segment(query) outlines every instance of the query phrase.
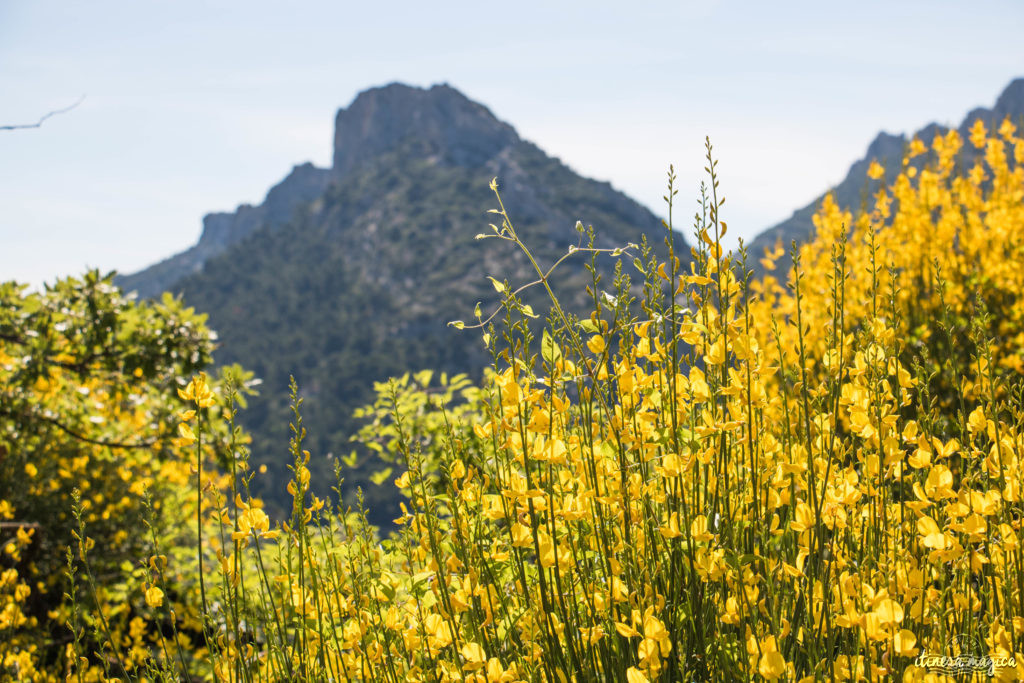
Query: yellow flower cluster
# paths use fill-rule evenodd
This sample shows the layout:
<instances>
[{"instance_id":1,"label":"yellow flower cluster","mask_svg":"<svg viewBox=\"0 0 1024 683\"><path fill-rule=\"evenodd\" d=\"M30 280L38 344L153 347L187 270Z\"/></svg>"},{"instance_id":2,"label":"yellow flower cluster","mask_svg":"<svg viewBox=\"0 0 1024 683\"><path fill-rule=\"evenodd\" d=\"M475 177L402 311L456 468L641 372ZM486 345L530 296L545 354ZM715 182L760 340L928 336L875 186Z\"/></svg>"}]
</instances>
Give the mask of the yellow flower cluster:
<instances>
[{"instance_id":1,"label":"yellow flower cluster","mask_svg":"<svg viewBox=\"0 0 1024 683\"><path fill-rule=\"evenodd\" d=\"M381 542L359 514L336 514L310 496L301 422L294 431L291 521L274 530L257 502L239 496L220 509L223 530L210 539L221 565L202 654L216 680L532 681L819 680L937 680L922 661L946 655L989 661L996 680L1024 677L1024 572L1020 539L1024 505L1024 220L1024 141L1008 121L993 136L980 122L970 133L971 157L956 131L912 144L891 184L879 163L869 167L874 202L855 218L827 198L815 218L817 237L799 250L787 285L770 276L753 282L722 248L716 163L707 149L710 183L702 194L692 261L685 271L673 252L664 263L642 255L635 263L645 279L642 295L620 279L614 294L598 295L591 318L578 321L556 304L538 356L528 325L513 325L483 393L451 420L447 404L433 407L444 418L431 422L400 410L402 403L427 412L432 404L399 399L399 382L385 389L396 411L387 435L404 471L394 481L406 499L396 533ZM210 398L198 377L181 394L199 408ZM503 287L510 314L525 308ZM409 425L429 425L430 434L410 433ZM960 173L957 159L976 159Z\"/></svg>"}]
</instances>

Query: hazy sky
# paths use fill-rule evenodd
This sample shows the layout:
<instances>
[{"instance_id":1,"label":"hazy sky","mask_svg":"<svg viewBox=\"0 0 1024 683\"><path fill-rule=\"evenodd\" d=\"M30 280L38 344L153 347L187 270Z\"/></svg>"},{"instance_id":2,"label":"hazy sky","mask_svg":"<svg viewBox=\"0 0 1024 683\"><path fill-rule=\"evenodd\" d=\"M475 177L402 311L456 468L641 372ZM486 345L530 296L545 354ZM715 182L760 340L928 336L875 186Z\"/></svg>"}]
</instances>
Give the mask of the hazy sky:
<instances>
[{"instance_id":1,"label":"hazy sky","mask_svg":"<svg viewBox=\"0 0 1024 683\"><path fill-rule=\"evenodd\" d=\"M932 120L956 124L973 106L989 106L1012 77L1024 75L1024 3L1016 2L681 2L302 2L200 2L0 0L0 124L27 123L86 94L83 104L33 130L0 132L0 278L38 283L93 267L131 272L189 246L198 238L203 213L261 201L267 189L303 160L329 165L334 112L363 89L397 80L419 86L446 81L482 103L526 137L582 174L605 180L662 214L665 170L674 162L681 180L682 213L689 217L703 165L703 139L710 134L718 155L731 234L749 237L779 221L839 180L878 131L910 132ZM490 198L479 197L482 213Z\"/></svg>"}]
</instances>

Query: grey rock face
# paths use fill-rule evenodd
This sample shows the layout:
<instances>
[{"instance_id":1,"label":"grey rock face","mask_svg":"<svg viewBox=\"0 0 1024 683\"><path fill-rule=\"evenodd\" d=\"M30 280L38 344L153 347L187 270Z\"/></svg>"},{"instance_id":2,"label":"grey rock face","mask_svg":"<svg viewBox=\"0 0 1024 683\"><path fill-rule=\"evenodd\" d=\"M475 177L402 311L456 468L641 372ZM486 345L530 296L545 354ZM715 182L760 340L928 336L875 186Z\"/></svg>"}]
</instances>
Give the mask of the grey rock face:
<instances>
[{"instance_id":1,"label":"grey rock face","mask_svg":"<svg viewBox=\"0 0 1024 683\"><path fill-rule=\"evenodd\" d=\"M481 166L505 148L518 142L519 137L511 126L498 120L486 107L470 100L449 85L438 85L425 89L394 83L383 87L370 89L359 94L349 107L338 111L335 122L334 155L334 175L342 177L361 164L395 148L405 142L414 142L424 156L438 155L442 161L466 167Z\"/></svg>"},{"instance_id":2,"label":"grey rock face","mask_svg":"<svg viewBox=\"0 0 1024 683\"><path fill-rule=\"evenodd\" d=\"M289 219L297 208L321 196L329 183L330 175L329 171L317 168L308 162L294 168L285 179L269 191L263 204L256 206L242 205L233 213L208 213L203 220L204 229L199 243L212 249L221 248L240 240L265 223L282 224Z\"/></svg>"}]
</instances>

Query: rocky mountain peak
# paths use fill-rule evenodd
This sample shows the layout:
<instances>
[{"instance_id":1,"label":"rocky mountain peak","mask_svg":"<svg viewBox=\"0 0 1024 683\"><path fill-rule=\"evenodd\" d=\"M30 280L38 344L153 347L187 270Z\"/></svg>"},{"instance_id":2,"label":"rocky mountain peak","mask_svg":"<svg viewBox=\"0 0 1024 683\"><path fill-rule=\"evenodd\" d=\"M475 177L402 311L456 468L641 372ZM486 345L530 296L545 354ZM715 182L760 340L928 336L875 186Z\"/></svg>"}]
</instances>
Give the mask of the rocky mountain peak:
<instances>
[{"instance_id":1,"label":"rocky mountain peak","mask_svg":"<svg viewBox=\"0 0 1024 683\"><path fill-rule=\"evenodd\" d=\"M897 135L881 132L871 142L864 157L854 162L843 180L831 190L836 202L844 208L855 209L864 195L867 169L873 159L888 167L887 178L890 182L898 170L904 148L911 136L903 134ZM961 136L966 138L976 121L980 120L990 129L996 129L1007 116L1017 125L1024 116L1024 78L1015 78L1001 93L991 108L977 107L968 112L958 127ZM822 195L810 204L795 211L790 218L762 232L750 244L751 253L759 255L779 242L786 247L793 241L804 242L814 233L812 217L822 201ZM936 135L945 135L950 128L936 123L930 123L912 135L929 146ZM978 152L967 143L962 149L961 155L963 163L972 163ZM779 261L779 273L784 273L789 265L788 256Z\"/></svg>"},{"instance_id":2,"label":"rocky mountain peak","mask_svg":"<svg viewBox=\"0 0 1024 683\"><path fill-rule=\"evenodd\" d=\"M1024 114L1024 78L1016 78L1002 92L991 109L983 107L977 107L970 111L959 126L960 133L966 136L975 122L980 119L988 128L997 128L1008 116L1015 124Z\"/></svg>"},{"instance_id":3,"label":"rocky mountain peak","mask_svg":"<svg viewBox=\"0 0 1024 683\"><path fill-rule=\"evenodd\" d=\"M638 230L659 229L658 221L649 211L605 184L583 179L527 141L485 107L445 83L426 88L394 83L364 91L336 114L333 168L323 169L308 163L298 165L256 205L244 204L231 211L206 214L200 240L193 246L137 273L118 277L117 284L144 297L155 297L165 290L180 291L183 280L202 272L209 261L258 232L268 233L281 230L301 217L304 211L330 204L337 210L332 225L345 226L371 209L381 215L395 208L380 184L375 185L367 179L386 177L393 191L413 168L422 175L416 186L421 189L435 178L458 178L459 184L454 193L440 192L430 226L451 225L454 207L464 207L470 192L484 190L473 197L474 212L490 195L486 182L498 175L506 201L515 207L517 221L544 227L543 239L561 249L578 239L572 227L578 219L599 227L599 246L614 246L637 240ZM368 223L367 231L409 225L408 215L398 213L385 224L379 217ZM344 210L333 200L348 192ZM393 234L393 240L408 240L409 231ZM559 206L558 218L553 218L551 205ZM415 192L410 201L426 201Z\"/></svg>"},{"instance_id":4,"label":"rocky mountain peak","mask_svg":"<svg viewBox=\"0 0 1024 683\"><path fill-rule=\"evenodd\" d=\"M264 223L280 224L288 220L296 209L322 195L329 181L330 173L307 162L297 166L280 182L269 190L263 203L256 206L242 204L233 212L216 212L205 215L203 221L203 232L199 243L222 246L237 242Z\"/></svg>"},{"instance_id":5,"label":"rocky mountain peak","mask_svg":"<svg viewBox=\"0 0 1024 683\"><path fill-rule=\"evenodd\" d=\"M1014 118L1024 116L1024 78L1016 78L1003 91L998 98L993 109L994 116L1000 120L1006 116Z\"/></svg>"},{"instance_id":6,"label":"rocky mountain peak","mask_svg":"<svg viewBox=\"0 0 1024 683\"><path fill-rule=\"evenodd\" d=\"M449 164L468 167L480 166L509 146L519 142L519 137L511 126L499 120L484 106L469 99L450 86L443 84L426 89L398 83L394 83L361 92L348 107L338 111L335 121L334 160L334 175L342 177L361 164L410 142L423 154L437 157Z\"/></svg>"},{"instance_id":7,"label":"rocky mountain peak","mask_svg":"<svg viewBox=\"0 0 1024 683\"><path fill-rule=\"evenodd\" d=\"M903 146L906 142L906 138L903 134L895 135L882 131L875 138L869 145L867 152L867 159L876 159L880 160L887 159L891 161L899 157L902 153Z\"/></svg>"}]
</instances>

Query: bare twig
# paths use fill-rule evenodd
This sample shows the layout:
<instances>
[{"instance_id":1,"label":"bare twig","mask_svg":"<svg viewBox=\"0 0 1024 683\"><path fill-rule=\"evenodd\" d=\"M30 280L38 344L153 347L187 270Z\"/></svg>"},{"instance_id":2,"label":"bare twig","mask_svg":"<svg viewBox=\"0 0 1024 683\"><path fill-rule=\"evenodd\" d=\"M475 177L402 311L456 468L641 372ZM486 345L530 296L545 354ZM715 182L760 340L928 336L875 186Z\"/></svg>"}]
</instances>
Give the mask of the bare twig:
<instances>
[{"instance_id":1,"label":"bare twig","mask_svg":"<svg viewBox=\"0 0 1024 683\"><path fill-rule=\"evenodd\" d=\"M80 105L85 98L83 94L79 99L69 106L49 112L40 117L38 121L32 124L4 125L0 125L0 130L8 130L27 129L40 128L43 123L48 119L54 116L68 112Z\"/></svg>"},{"instance_id":2,"label":"bare twig","mask_svg":"<svg viewBox=\"0 0 1024 683\"><path fill-rule=\"evenodd\" d=\"M56 427L77 440L94 445L116 449L143 449L150 448L157 442L158 438L153 438L148 440L135 442L117 442L91 438L63 424L55 419L42 416L37 416L40 420L50 424Z\"/></svg>"},{"instance_id":3,"label":"bare twig","mask_svg":"<svg viewBox=\"0 0 1024 683\"><path fill-rule=\"evenodd\" d=\"M94 439L68 426L53 418L37 414L29 416L43 422L52 425L75 439L89 444L116 449L144 449L152 447L161 437L160 435L144 441L126 442L109 441L101 439ZM18 418L23 416L16 413L12 410L0 407L0 415Z\"/></svg>"}]
</instances>

